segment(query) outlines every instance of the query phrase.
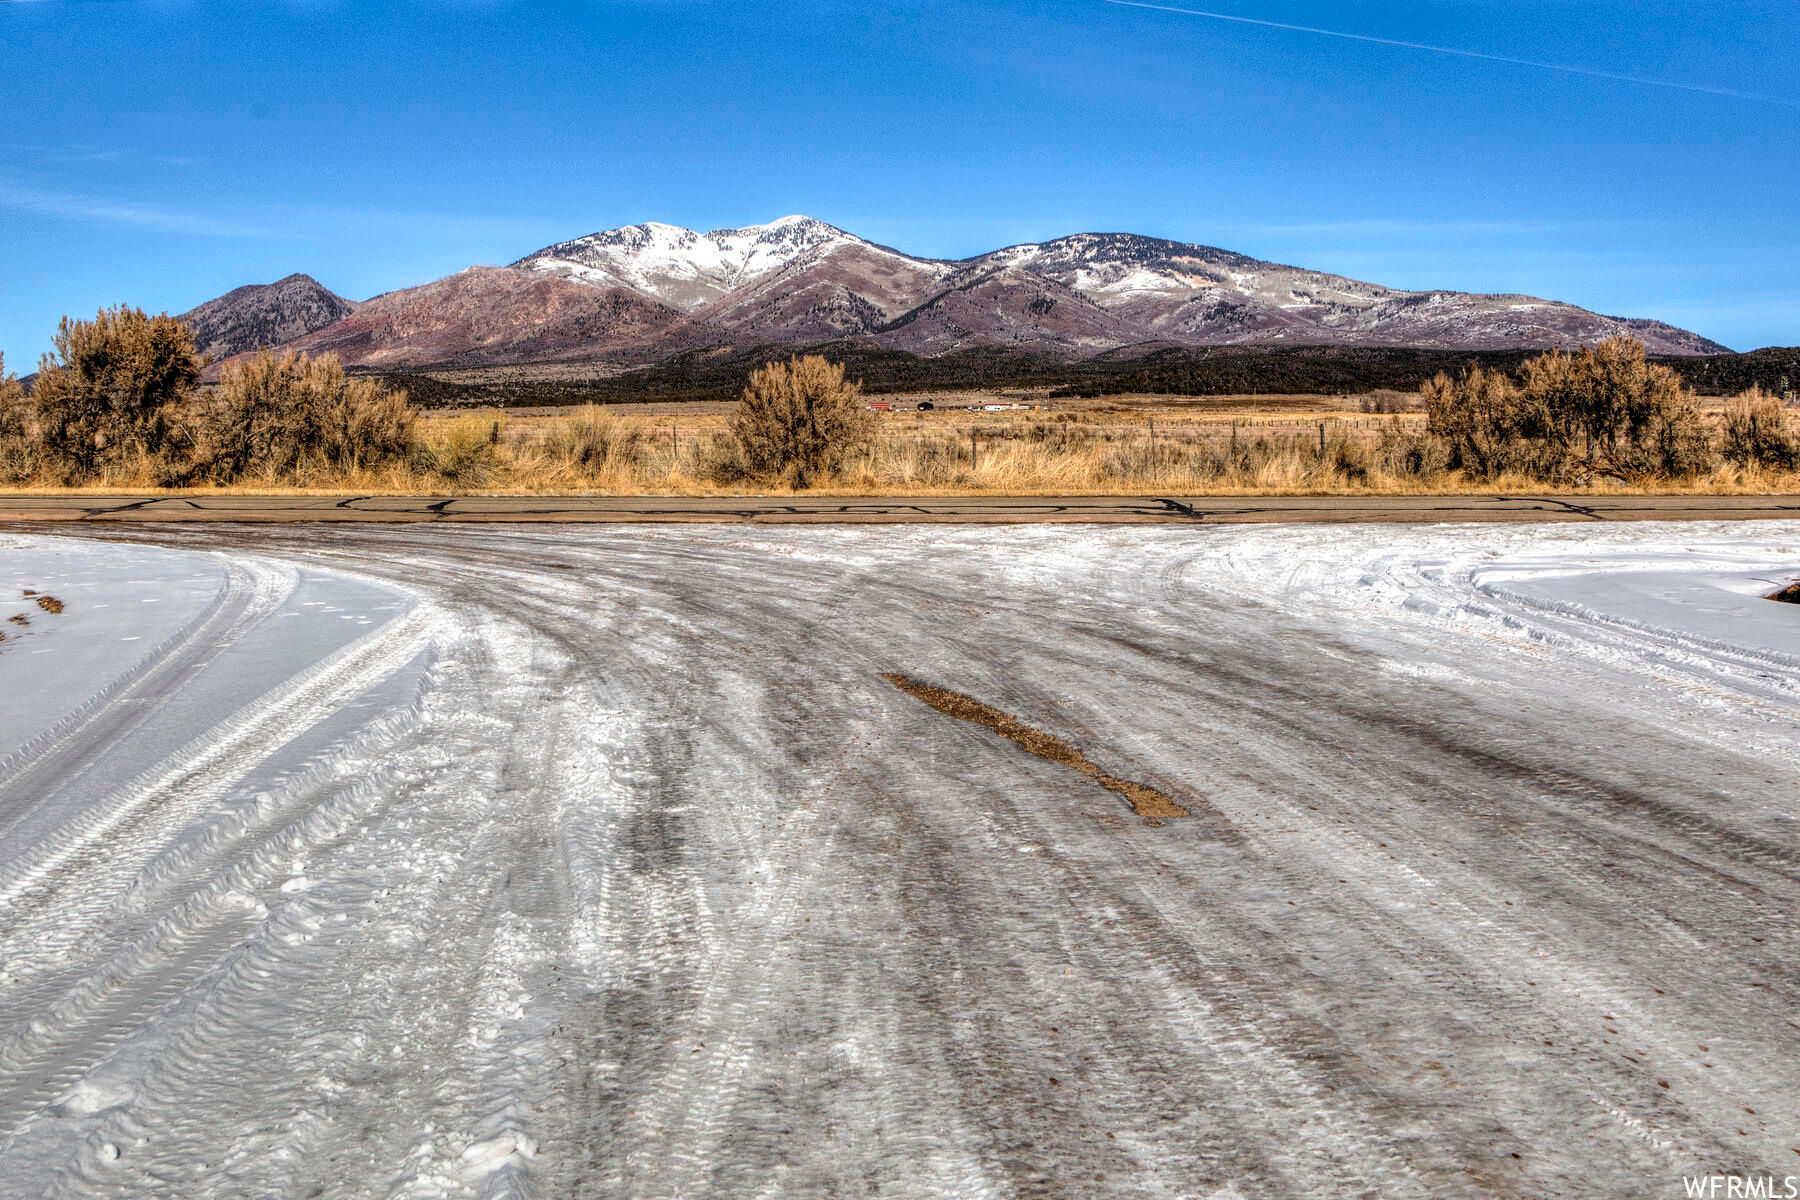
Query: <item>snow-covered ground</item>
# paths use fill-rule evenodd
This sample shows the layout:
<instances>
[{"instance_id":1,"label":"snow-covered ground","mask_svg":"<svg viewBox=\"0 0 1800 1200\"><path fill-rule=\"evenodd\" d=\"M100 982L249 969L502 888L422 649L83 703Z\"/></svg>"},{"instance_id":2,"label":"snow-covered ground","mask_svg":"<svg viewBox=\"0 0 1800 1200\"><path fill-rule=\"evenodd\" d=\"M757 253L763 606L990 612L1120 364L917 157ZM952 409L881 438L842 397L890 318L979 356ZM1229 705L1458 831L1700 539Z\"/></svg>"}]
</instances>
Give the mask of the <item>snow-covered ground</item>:
<instances>
[{"instance_id":1,"label":"snow-covered ground","mask_svg":"<svg viewBox=\"0 0 1800 1200\"><path fill-rule=\"evenodd\" d=\"M1760 598L1800 574L1800 523L1727 525L1143 528L330 527L130 529L138 545L0 534L0 580L30 619L0 646L0 1196L1298 1196L1680 1195L1683 1174L1800 1174L1800 736L1800 609ZM883 672L962 692L1075 744L1105 773L1162 789L1194 815L1150 825L1094 780L901 693Z\"/></svg>"}]
</instances>

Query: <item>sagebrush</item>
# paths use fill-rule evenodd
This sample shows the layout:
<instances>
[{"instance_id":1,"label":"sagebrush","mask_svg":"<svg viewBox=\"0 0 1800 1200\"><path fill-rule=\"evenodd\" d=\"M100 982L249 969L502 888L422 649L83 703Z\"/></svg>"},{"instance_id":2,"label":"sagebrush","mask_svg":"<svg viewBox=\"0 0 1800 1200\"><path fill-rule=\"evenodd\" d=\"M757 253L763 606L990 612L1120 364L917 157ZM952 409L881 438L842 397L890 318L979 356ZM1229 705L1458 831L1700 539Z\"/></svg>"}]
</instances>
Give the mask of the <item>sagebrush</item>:
<instances>
[{"instance_id":1,"label":"sagebrush","mask_svg":"<svg viewBox=\"0 0 1800 1200\"><path fill-rule=\"evenodd\" d=\"M752 373L729 427L740 444L750 471L760 474L789 477L802 488L837 470L849 449L866 441L868 426L859 383L846 382L844 367L815 355L766 365Z\"/></svg>"},{"instance_id":2,"label":"sagebrush","mask_svg":"<svg viewBox=\"0 0 1800 1200\"><path fill-rule=\"evenodd\" d=\"M28 400L0 363L0 473L10 482L44 481L73 485L97 483L165 486L254 482L302 485L333 480L403 460L414 451L413 412L402 394L371 380L349 377L335 356L274 355L267 351L225 365L216 388L199 386L206 362L196 351L190 329L174 318L119 306L101 310L92 321L63 319Z\"/></svg>"},{"instance_id":3,"label":"sagebrush","mask_svg":"<svg viewBox=\"0 0 1800 1200\"><path fill-rule=\"evenodd\" d=\"M1632 339L1614 338L1573 354L1552 351L1525 361L1518 378L1472 363L1455 377L1441 372L1421 389L1427 412L1427 429L1449 447L1451 465L1484 479L1514 473L1553 482L1576 482L1596 474L1639 480L1657 477L1681 479L1709 470L1715 454L1696 403L1670 369L1647 361L1643 346Z\"/></svg>"},{"instance_id":4,"label":"sagebrush","mask_svg":"<svg viewBox=\"0 0 1800 1200\"><path fill-rule=\"evenodd\" d=\"M188 461L194 475L223 483L249 478L288 482L339 475L402 460L412 451L414 414L402 393L388 391L373 380L348 377L335 354L311 358L291 352L279 357L265 350L226 366L214 395L192 405Z\"/></svg>"},{"instance_id":5,"label":"sagebrush","mask_svg":"<svg viewBox=\"0 0 1800 1200\"><path fill-rule=\"evenodd\" d=\"M1757 388L1733 400L1723 413L1721 451L1725 460L1739 465L1786 470L1800 469L1800 425L1780 399Z\"/></svg>"},{"instance_id":6,"label":"sagebrush","mask_svg":"<svg viewBox=\"0 0 1800 1200\"><path fill-rule=\"evenodd\" d=\"M147 461L160 461L179 440L180 409L192 396L204 364L185 325L165 314L152 317L138 309L121 306L101 310L92 322L64 318L54 339L54 353L45 356L31 394L35 440L53 467L73 482Z\"/></svg>"},{"instance_id":7,"label":"sagebrush","mask_svg":"<svg viewBox=\"0 0 1800 1200\"><path fill-rule=\"evenodd\" d=\"M753 373L736 408L725 418L627 416L593 405L547 419L514 420L498 412L425 419L397 392L347 372L334 356L261 353L226 363L215 386L200 383L204 364L180 322L120 306L87 321L64 321L29 396L0 360L0 481L6 484L469 491L660 493L805 489L899 493L1414 493L1554 487L1755 491L1800 490L1800 427L1780 398L1753 390L1707 418L1670 371L1646 362L1641 345L1622 339L1573 353L1551 352L1527 360L1512 374L1478 366L1434 379L1410 402L1394 393L1363 405L1386 419L1311 429L1287 419L1240 431L1235 421L1149 423L1124 411L970 423L947 413L875 420L841 366L814 355L771 364Z\"/></svg>"}]
</instances>

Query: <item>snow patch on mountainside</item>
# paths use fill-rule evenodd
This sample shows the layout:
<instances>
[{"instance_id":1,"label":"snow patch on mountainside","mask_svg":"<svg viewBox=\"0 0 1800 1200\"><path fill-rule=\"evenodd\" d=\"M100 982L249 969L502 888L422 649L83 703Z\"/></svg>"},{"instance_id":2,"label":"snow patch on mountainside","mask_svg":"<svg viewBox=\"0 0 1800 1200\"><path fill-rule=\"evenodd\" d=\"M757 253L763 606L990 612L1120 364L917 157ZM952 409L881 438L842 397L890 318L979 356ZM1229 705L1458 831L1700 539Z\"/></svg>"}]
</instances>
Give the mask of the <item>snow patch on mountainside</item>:
<instances>
[{"instance_id":1,"label":"snow patch on mountainside","mask_svg":"<svg viewBox=\"0 0 1800 1200\"><path fill-rule=\"evenodd\" d=\"M826 244L865 244L862 240L808 216L790 215L769 223L702 233L671 225L651 222L604 231L548 247L514 263L517 267L548 272L597 286L627 286L689 313L779 270L806 253Z\"/></svg>"}]
</instances>

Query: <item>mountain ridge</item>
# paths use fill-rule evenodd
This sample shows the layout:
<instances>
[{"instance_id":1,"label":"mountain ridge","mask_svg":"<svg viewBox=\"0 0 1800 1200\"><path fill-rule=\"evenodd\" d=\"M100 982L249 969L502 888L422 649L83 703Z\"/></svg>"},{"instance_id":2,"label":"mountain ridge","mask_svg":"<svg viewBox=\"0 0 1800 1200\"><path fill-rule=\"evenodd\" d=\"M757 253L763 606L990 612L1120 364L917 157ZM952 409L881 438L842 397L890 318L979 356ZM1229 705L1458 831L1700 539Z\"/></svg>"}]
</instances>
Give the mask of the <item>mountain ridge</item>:
<instances>
[{"instance_id":1,"label":"mountain ridge","mask_svg":"<svg viewBox=\"0 0 1800 1200\"><path fill-rule=\"evenodd\" d=\"M1650 317L1616 318L1536 296L1399 289L1323 271L1270 262L1216 247L1126 233L1086 233L1009 246L961 260L922 258L883 246L811 217L793 215L765 224L701 232L656 222L618 227L553 244L451 287L443 280L373 298L327 325L309 328L282 344L311 349L336 348L350 365L405 367L591 360L616 366L646 366L686 351L768 345L801 349L847 338L927 357L981 347L1015 348L1070 362L1139 345L1183 347L1336 345L1470 351L1571 348L1619 335L1638 337L1653 354L1690 355L1731 353L1717 342ZM292 322L302 326L318 315L310 309ZM434 303L450 310L433 318Z\"/></svg>"},{"instance_id":2,"label":"mountain ridge","mask_svg":"<svg viewBox=\"0 0 1800 1200\"><path fill-rule=\"evenodd\" d=\"M242 286L189 310L178 317L191 328L198 351L217 360L265 347L283 345L349 316L359 305L325 288L309 275L296 272L272 283Z\"/></svg>"},{"instance_id":3,"label":"mountain ridge","mask_svg":"<svg viewBox=\"0 0 1800 1200\"><path fill-rule=\"evenodd\" d=\"M515 362L553 360L573 353L596 359L651 340L680 322L680 313L625 287L600 288L543 274L535 275L506 268L477 266L419 287L386 292L363 303L350 316L288 343L286 348L311 353L335 352L346 365L385 367L413 366L422 361L455 366L494 366Z\"/></svg>"}]
</instances>

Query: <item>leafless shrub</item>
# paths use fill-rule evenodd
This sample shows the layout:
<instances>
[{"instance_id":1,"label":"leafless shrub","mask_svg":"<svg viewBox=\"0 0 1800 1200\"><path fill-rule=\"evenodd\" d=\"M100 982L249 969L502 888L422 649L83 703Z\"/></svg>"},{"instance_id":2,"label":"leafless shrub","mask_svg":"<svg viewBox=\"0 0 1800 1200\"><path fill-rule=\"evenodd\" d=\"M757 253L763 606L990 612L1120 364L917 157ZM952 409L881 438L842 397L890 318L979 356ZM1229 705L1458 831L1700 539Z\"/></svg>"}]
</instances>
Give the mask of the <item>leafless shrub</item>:
<instances>
[{"instance_id":1,"label":"leafless shrub","mask_svg":"<svg viewBox=\"0 0 1800 1200\"><path fill-rule=\"evenodd\" d=\"M1490 477L1518 468L1526 443L1535 432L1529 411L1517 386L1505 373L1472 363L1454 378L1441 372L1420 390L1427 412L1427 430L1448 445L1451 464L1480 477Z\"/></svg>"},{"instance_id":2,"label":"leafless shrub","mask_svg":"<svg viewBox=\"0 0 1800 1200\"><path fill-rule=\"evenodd\" d=\"M1642 345L1628 338L1613 338L1573 355L1554 350L1523 363L1520 381L1473 364L1454 379L1442 373L1422 388L1430 431L1449 445L1453 464L1481 478L1512 473L1558 483L1580 470L1636 477L1686 477L1706 471L1714 461L1712 447L1698 409L1677 376L1666 367L1647 363Z\"/></svg>"},{"instance_id":3,"label":"leafless shrub","mask_svg":"<svg viewBox=\"0 0 1800 1200\"><path fill-rule=\"evenodd\" d=\"M782 363L772 363L752 373L729 427L742 447L746 463L755 473L791 477L797 487L810 486L838 468L847 450L867 439L867 415L862 408L860 383L846 383L843 366L812 355Z\"/></svg>"},{"instance_id":4,"label":"leafless shrub","mask_svg":"<svg viewBox=\"0 0 1800 1200\"><path fill-rule=\"evenodd\" d=\"M498 449L500 423L497 419L465 415L429 433L415 444L412 456L413 468L457 488L481 487L497 476L501 467Z\"/></svg>"},{"instance_id":5,"label":"leafless shrub","mask_svg":"<svg viewBox=\"0 0 1800 1200\"><path fill-rule=\"evenodd\" d=\"M44 358L32 395L36 439L42 449L62 462L64 475L73 481L87 480L103 469L159 456L171 448L171 420L191 397L203 365L186 326L165 314L151 317L138 309L121 306L100 311L92 322L63 319L54 340L54 354Z\"/></svg>"},{"instance_id":6,"label":"leafless shrub","mask_svg":"<svg viewBox=\"0 0 1800 1200\"><path fill-rule=\"evenodd\" d=\"M36 474L41 463L41 454L35 434L30 404L19 381L5 370L4 356L0 354L0 483L21 483Z\"/></svg>"},{"instance_id":7,"label":"leafless shrub","mask_svg":"<svg viewBox=\"0 0 1800 1200\"><path fill-rule=\"evenodd\" d=\"M695 477L712 480L727 485L737 484L753 478L755 474L746 458L743 443L736 437L728 433L708 435L699 442L695 465Z\"/></svg>"},{"instance_id":8,"label":"leafless shrub","mask_svg":"<svg viewBox=\"0 0 1800 1200\"><path fill-rule=\"evenodd\" d=\"M1616 454L1615 461L1621 470L1641 480L1661 478L1682 479L1704 474L1716 463L1716 451L1697 404L1678 384L1676 391L1664 400L1659 400L1641 429L1630 444L1629 451Z\"/></svg>"},{"instance_id":9,"label":"leafless shrub","mask_svg":"<svg viewBox=\"0 0 1800 1200\"><path fill-rule=\"evenodd\" d=\"M1795 431L1796 422L1778 398L1757 388L1737 397L1726 406L1722 421L1722 453L1728 461L1745 466L1761 466L1779 469L1793 469L1800 465L1800 432Z\"/></svg>"},{"instance_id":10,"label":"leafless shrub","mask_svg":"<svg viewBox=\"0 0 1800 1200\"><path fill-rule=\"evenodd\" d=\"M1712 464L1712 450L1699 412L1678 376L1669 368L1647 362L1643 345L1630 338L1612 338L1572 355L1553 351L1527 361L1521 369L1526 434L1540 440L1562 458L1577 454L1588 469L1640 477L1654 475L1682 477L1702 472Z\"/></svg>"},{"instance_id":11,"label":"leafless shrub","mask_svg":"<svg viewBox=\"0 0 1800 1200\"><path fill-rule=\"evenodd\" d=\"M215 395L194 413L189 459L192 476L225 483L248 477L298 482L317 473L343 474L404 459L412 447L414 416L403 392L390 392L374 380L347 377L335 354L311 358L290 352L278 358L266 350L226 367Z\"/></svg>"},{"instance_id":12,"label":"leafless shrub","mask_svg":"<svg viewBox=\"0 0 1800 1200\"><path fill-rule=\"evenodd\" d=\"M1389 390L1378 390L1362 398L1359 407L1362 412L1373 414L1395 414L1412 411L1417 407L1417 397L1401 392Z\"/></svg>"}]
</instances>

